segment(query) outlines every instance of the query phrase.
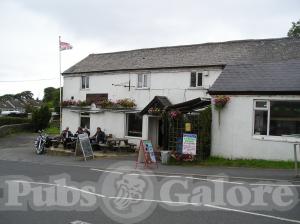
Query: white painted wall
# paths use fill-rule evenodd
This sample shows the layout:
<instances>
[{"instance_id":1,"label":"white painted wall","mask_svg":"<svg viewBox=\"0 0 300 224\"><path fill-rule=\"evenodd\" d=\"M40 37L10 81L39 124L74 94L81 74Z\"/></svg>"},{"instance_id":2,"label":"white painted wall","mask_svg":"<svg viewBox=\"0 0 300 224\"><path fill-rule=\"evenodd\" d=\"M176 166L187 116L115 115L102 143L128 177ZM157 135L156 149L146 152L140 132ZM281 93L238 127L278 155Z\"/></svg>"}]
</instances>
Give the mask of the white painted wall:
<instances>
[{"instance_id":1,"label":"white painted wall","mask_svg":"<svg viewBox=\"0 0 300 224\"><path fill-rule=\"evenodd\" d=\"M134 137L130 137L126 136L126 114L121 112L116 112L107 111L99 113L90 113L90 129L91 135L95 135L97 127L100 127L107 135L111 134L115 137L120 138L124 138L124 137L128 138L130 143L138 144L141 138ZM69 127L71 132L75 133L80 125L80 112L78 111L75 112L74 109L63 108L63 113L62 128ZM146 124L145 127L149 127Z\"/></svg>"},{"instance_id":2,"label":"white painted wall","mask_svg":"<svg viewBox=\"0 0 300 224\"><path fill-rule=\"evenodd\" d=\"M131 79L131 84L137 87L137 79L138 73L107 73L109 74L99 73L90 75L90 88L87 90L80 90L80 84L81 80L80 76L64 76L64 83L63 96L64 100L70 100L73 95L75 100L86 100L86 93L108 93L109 98L115 100L125 98L131 98L135 100L139 109L144 108L156 95L167 96L173 104L179 103L199 97L210 97L206 93L208 88L209 88L221 73L222 69L211 68L209 69L195 69L195 71L201 72L208 71L208 76L203 76L203 88L190 88L190 74L193 69L185 70L160 71L140 72L141 73L150 74L150 89L138 89L135 87L130 91L126 88L118 86L114 86L111 84L128 84L129 78Z\"/></svg>"},{"instance_id":3,"label":"white painted wall","mask_svg":"<svg viewBox=\"0 0 300 224\"><path fill-rule=\"evenodd\" d=\"M181 69L173 70L167 70L145 71L129 73L120 72L112 73L97 73L89 74L89 89L81 90L81 75L64 76L63 100L70 100L72 96L76 100L86 100L86 94L99 93L108 93L109 99L116 100L126 98L134 99L137 105L137 109L141 110L156 96L167 96L170 101L174 104L200 97L209 98L210 96L206 94L207 90L213 83L221 73L222 67L218 68ZM96 127L100 126L107 134L112 134L116 137L125 137L126 133L126 116L124 113L104 112L105 113L90 114L90 130L92 135L96 131ZM78 126L80 125L80 114L75 112L71 112L67 109L63 109L63 128L69 126L72 131L76 131ZM203 87L197 88L190 88L190 75L192 71L203 72L208 71L208 76L203 75ZM136 89L138 74L150 74L150 87L147 89ZM148 139L149 137L148 129L149 125L147 116L144 116L143 121L143 139ZM112 84L128 84L129 78L131 81L131 85L135 86L129 92L127 87L113 86ZM137 144L141 138L130 138L130 142Z\"/></svg>"},{"instance_id":4,"label":"white painted wall","mask_svg":"<svg viewBox=\"0 0 300 224\"><path fill-rule=\"evenodd\" d=\"M264 137L264 138L252 135L253 131L253 101L256 99L265 99L300 100L300 96L230 96L230 100L221 112L220 126L218 122L219 117L217 111L213 109L212 126L212 155L216 156L220 156L228 158L244 158L251 159L249 158L275 160L293 160L293 147L292 143L282 142L286 139L282 137Z\"/></svg>"},{"instance_id":5,"label":"white painted wall","mask_svg":"<svg viewBox=\"0 0 300 224\"><path fill-rule=\"evenodd\" d=\"M66 129L64 128L69 127L71 132L73 133L77 131L77 129L80 125L80 118L79 113L72 112L71 110L63 108L62 113L62 129Z\"/></svg>"}]
</instances>

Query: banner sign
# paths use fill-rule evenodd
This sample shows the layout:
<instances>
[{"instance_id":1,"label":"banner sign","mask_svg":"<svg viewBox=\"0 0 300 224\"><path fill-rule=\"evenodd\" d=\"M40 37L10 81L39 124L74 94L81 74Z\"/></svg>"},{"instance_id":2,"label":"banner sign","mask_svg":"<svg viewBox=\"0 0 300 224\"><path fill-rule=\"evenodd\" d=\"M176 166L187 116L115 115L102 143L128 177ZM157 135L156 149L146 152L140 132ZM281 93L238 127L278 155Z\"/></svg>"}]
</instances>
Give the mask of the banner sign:
<instances>
[{"instance_id":1,"label":"banner sign","mask_svg":"<svg viewBox=\"0 0 300 224\"><path fill-rule=\"evenodd\" d=\"M196 155L196 148L197 140L197 136L198 135L194 134L183 133L182 151L183 155L184 154Z\"/></svg>"}]
</instances>

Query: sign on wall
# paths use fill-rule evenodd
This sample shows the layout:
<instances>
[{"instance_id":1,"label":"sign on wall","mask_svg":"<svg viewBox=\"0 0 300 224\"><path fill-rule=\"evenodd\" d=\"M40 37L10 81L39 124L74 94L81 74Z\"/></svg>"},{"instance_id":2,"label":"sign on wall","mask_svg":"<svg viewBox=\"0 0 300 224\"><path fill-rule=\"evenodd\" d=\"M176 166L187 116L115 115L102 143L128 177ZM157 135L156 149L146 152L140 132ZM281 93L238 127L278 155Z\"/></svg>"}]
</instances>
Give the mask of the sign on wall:
<instances>
[{"instance_id":1,"label":"sign on wall","mask_svg":"<svg viewBox=\"0 0 300 224\"><path fill-rule=\"evenodd\" d=\"M196 155L196 148L197 140L197 136L198 135L194 134L183 133L183 138L182 149L182 153L185 154Z\"/></svg>"}]
</instances>

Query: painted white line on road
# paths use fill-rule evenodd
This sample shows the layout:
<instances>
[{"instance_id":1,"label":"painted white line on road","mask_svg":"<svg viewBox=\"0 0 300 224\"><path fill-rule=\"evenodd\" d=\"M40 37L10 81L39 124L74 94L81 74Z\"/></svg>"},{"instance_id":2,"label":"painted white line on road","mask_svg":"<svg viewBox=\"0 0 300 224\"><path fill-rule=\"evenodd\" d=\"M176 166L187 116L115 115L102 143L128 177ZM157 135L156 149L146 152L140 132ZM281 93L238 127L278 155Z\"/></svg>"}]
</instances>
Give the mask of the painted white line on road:
<instances>
[{"instance_id":1,"label":"painted white line on road","mask_svg":"<svg viewBox=\"0 0 300 224\"><path fill-rule=\"evenodd\" d=\"M280 179L264 178L248 177L232 176L212 175L208 174L190 173L181 173L175 172L171 173L163 172L156 172L154 173L180 175L186 176L188 175L204 177L221 178L227 178L244 180L248 180L269 181L284 181L288 182L299 183L300 181L300 180L292 180ZM37 164L43 166L57 166L76 167L93 169L98 170L94 167L92 167L88 165L83 165L60 163L59 162L53 163L48 163L42 162L44 163L32 161L24 161L7 159L1 158L0 160L11 162L21 162L26 163ZM117 171L115 170L124 171L131 171L136 173L137 169L117 169L104 167L100 169L107 170L112 170ZM279 170L283 170L281 169L269 169L274 171ZM151 171L143 170L143 172L153 172ZM246 168L248 169L252 169L257 170L257 168ZM236 167L229 167L232 169L236 169Z\"/></svg>"},{"instance_id":2,"label":"painted white line on road","mask_svg":"<svg viewBox=\"0 0 300 224\"><path fill-rule=\"evenodd\" d=\"M230 181L219 179L209 179L186 176L172 175L151 174L131 173L126 173L127 176L128 175L136 176L153 177L173 178L182 178L196 180L204 181L209 182L228 183L228 184L241 185L261 186L266 186L285 187L300 187L300 185L288 184L283 184L263 183L246 183L242 182ZM93 168L89 170L100 172L111 173L116 174L126 174L120 172L106 170L96 169Z\"/></svg>"},{"instance_id":3,"label":"painted white line on road","mask_svg":"<svg viewBox=\"0 0 300 224\"><path fill-rule=\"evenodd\" d=\"M217 209L229 211L234 212L247 214L251 215L264 217L278 220L288 222L296 223L300 223L300 220L297 220L291 219L275 216L259 213L254 212L250 212L242 210L228 208L212 205L208 204L204 204L204 206Z\"/></svg>"},{"instance_id":4,"label":"painted white line on road","mask_svg":"<svg viewBox=\"0 0 300 224\"><path fill-rule=\"evenodd\" d=\"M117 174L124 174L122 172L112 171L100 169L91 168L90 170L98 172L103 172Z\"/></svg>"},{"instance_id":5,"label":"painted white line on road","mask_svg":"<svg viewBox=\"0 0 300 224\"><path fill-rule=\"evenodd\" d=\"M281 184L265 183L252 183L254 184L250 184L248 185L255 186L267 186L282 187L300 187L300 185L286 184Z\"/></svg>"},{"instance_id":6,"label":"painted white line on road","mask_svg":"<svg viewBox=\"0 0 300 224\"><path fill-rule=\"evenodd\" d=\"M90 223L79 220L75 220L75 221L70 222L70 224L90 224Z\"/></svg>"},{"instance_id":7,"label":"painted white line on road","mask_svg":"<svg viewBox=\"0 0 300 224\"><path fill-rule=\"evenodd\" d=\"M59 187L63 187L79 191L85 193L97 196L102 198L113 199L120 199L137 201L148 202L152 202L168 204L187 205L199 206L203 206L211 208L213 208L226 211L234 212L251 215L263 217L282 221L294 223L300 223L300 220L297 220L291 219L275 216L264 214L262 213L250 212L242 210L234 209L218 206L207 204L198 203L186 202L178 202L162 200L146 199L142 199L123 197L107 196L84 190L75 187L69 186L64 186L55 184L39 182L32 182L21 180L15 180L15 182L31 183L35 184L44 185L50 186L48 185L54 185Z\"/></svg>"},{"instance_id":8,"label":"painted white line on road","mask_svg":"<svg viewBox=\"0 0 300 224\"><path fill-rule=\"evenodd\" d=\"M9 181L21 183L25 183L34 184L40 185L55 186L60 187L62 186L57 184L51 183L37 182L28 181L24 180L7 180Z\"/></svg>"}]
</instances>

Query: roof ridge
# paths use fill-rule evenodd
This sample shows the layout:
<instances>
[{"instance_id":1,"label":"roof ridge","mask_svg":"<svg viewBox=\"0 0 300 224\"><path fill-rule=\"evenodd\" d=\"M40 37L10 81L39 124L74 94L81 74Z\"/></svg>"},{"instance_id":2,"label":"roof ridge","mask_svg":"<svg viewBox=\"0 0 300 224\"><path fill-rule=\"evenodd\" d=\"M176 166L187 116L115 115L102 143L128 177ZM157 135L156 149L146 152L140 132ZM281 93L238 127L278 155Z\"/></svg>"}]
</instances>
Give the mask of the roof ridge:
<instances>
[{"instance_id":1,"label":"roof ridge","mask_svg":"<svg viewBox=\"0 0 300 224\"><path fill-rule=\"evenodd\" d=\"M213 45L222 44L230 44L241 43L250 42L269 41L273 41L289 39L292 40L297 40L296 38L286 37L282 37L278 38L273 38L253 39L245 39L235 40L223 41L213 42L209 42L194 44L173 45L168 46L154 47L142 48L127 50L115 51L111 52L95 53L88 54L91 55L95 56L100 55L122 53L135 52L133 51L151 50L164 49L173 48L188 47L197 46Z\"/></svg>"}]
</instances>

